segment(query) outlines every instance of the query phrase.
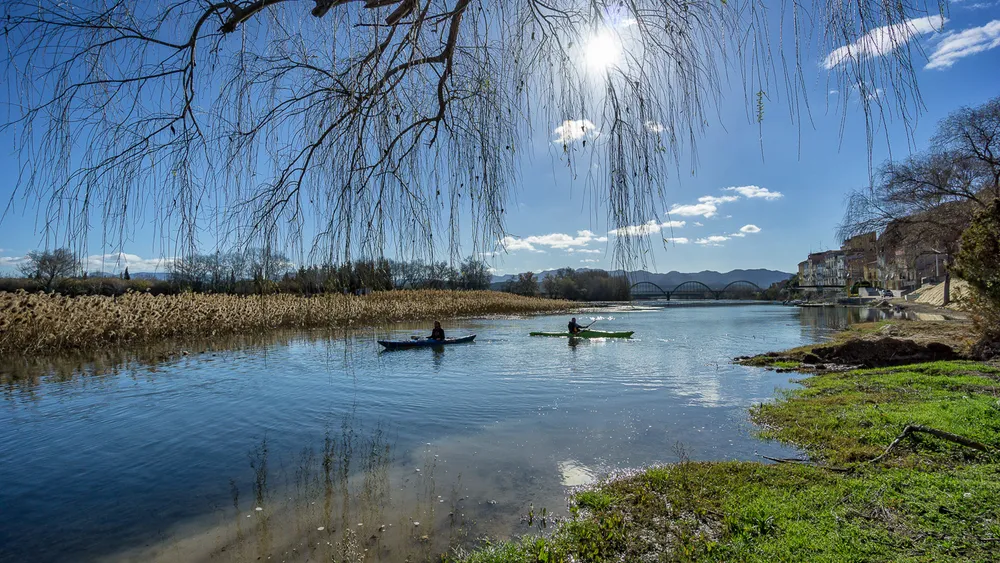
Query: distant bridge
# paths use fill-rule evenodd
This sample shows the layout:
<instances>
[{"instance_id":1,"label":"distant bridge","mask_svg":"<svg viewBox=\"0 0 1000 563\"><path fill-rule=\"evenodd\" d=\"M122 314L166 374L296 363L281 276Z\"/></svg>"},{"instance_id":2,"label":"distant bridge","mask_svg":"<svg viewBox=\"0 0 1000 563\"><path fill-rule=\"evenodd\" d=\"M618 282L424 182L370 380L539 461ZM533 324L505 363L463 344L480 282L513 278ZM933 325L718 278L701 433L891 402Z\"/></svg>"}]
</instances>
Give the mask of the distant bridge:
<instances>
[{"instance_id":1,"label":"distant bridge","mask_svg":"<svg viewBox=\"0 0 1000 563\"><path fill-rule=\"evenodd\" d=\"M737 298L755 296L764 290L754 283L746 280L739 280L730 283L720 289L713 288L699 281L687 281L680 284L669 291L652 282L644 281L633 284L630 289L633 298L640 299L653 299L664 298L669 301L673 298L688 299L708 299Z\"/></svg>"}]
</instances>

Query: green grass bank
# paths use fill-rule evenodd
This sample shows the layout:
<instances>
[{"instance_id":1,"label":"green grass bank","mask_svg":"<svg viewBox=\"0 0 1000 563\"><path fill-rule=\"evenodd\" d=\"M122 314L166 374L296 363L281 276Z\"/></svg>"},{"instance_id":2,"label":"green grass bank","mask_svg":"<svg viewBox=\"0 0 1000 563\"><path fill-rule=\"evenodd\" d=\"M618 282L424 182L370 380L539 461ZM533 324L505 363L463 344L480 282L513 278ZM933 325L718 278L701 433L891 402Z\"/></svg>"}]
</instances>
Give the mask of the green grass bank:
<instances>
[{"instance_id":1,"label":"green grass bank","mask_svg":"<svg viewBox=\"0 0 1000 563\"><path fill-rule=\"evenodd\" d=\"M526 563L580 561L763 561L997 561L1000 544L1000 366L980 362L953 361L816 374L802 381L803 386L751 411L765 436L800 446L806 454L801 460L774 463L740 462L698 463L689 461L648 469L577 493L572 500L570 518L557 524L551 533L480 546L475 552L454 554L445 560L466 563ZM917 430L896 441L908 425L942 435ZM976 447L952 441L956 436Z\"/></svg>"}]
</instances>

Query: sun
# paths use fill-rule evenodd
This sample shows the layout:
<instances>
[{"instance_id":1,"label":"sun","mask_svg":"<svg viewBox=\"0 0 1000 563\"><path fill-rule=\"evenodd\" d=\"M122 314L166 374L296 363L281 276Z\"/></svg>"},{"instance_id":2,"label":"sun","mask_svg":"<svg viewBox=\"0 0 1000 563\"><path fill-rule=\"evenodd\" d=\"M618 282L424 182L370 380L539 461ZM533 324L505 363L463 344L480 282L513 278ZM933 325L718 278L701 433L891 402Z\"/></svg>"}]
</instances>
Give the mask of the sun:
<instances>
[{"instance_id":1,"label":"sun","mask_svg":"<svg viewBox=\"0 0 1000 563\"><path fill-rule=\"evenodd\" d=\"M594 34L587 42L584 48L584 60L589 69L595 71L604 71L618 64L621 59L622 52L620 43L609 31L605 30Z\"/></svg>"}]
</instances>

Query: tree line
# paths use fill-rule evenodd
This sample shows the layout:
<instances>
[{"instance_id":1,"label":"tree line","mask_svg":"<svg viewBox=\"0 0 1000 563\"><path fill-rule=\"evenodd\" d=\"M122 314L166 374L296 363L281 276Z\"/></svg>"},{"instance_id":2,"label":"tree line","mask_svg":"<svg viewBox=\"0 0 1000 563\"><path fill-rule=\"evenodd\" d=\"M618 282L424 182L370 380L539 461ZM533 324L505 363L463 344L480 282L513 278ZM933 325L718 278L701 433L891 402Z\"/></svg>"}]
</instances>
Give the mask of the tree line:
<instances>
[{"instance_id":1,"label":"tree line","mask_svg":"<svg viewBox=\"0 0 1000 563\"><path fill-rule=\"evenodd\" d=\"M575 270L571 268L562 268L551 273L540 282L533 272L520 273L517 277L507 281L503 288L505 291L521 295L534 296L544 293L549 298L579 301L626 301L630 299L630 286L626 278L613 276L602 270Z\"/></svg>"},{"instance_id":2,"label":"tree line","mask_svg":"<svg viewBox=\"0 0 1000 563\"><path fill-rule=\"evenodd\" d=\"M119 274L96 272L87 273L74 253L67 248L30 252L18 267L23 278L0 278L0 291L52 291L69 295L103 294L118 295L130 290L169 294L187 291L240 294L281 293L312 295L327 293L351 293L356 294L397 289L429 289L480 290L489 288L492 279L486 263L471 257L454 266L444 261L430 262L381 259L361 260L346 263L296 266L285 254L258 249L250 252L221 252L193 255L168 262L165 279L144 276L136 280L127 267Z\"/></svg>"}]
</instances>

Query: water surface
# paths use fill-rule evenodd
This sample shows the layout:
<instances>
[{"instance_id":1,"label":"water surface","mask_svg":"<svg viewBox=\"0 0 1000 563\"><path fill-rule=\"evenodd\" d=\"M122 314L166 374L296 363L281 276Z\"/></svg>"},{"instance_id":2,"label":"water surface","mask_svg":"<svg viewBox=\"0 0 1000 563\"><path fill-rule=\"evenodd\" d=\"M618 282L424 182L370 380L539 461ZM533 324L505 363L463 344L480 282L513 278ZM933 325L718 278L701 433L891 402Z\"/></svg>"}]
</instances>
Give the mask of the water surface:
<instances>
[{"instance_id":1,"label":"water surface","mask_svg":"<svg viewBox=\"0 0 1000 563\"><path fill-rule=\"evenodd\" d=\"M755 439L746 411L751 404L774 399L776 389L791 385L787 375L730 364L731 357L787 348L816 341L861 315L857 310L759 306L675 307L635 312L599 312L579 316L600 319L594 328L635 330L634 339L581 341L527 336L528 331L563 329L567 316L445 322L449 335L478 334L475 344L381 353L376 338L406 338L430 326L402 325L335 336L314 331L228 352L195 353L154 366L130 364L71 377L50 376L6 382L0 410L0 509L0 561L176 560L191 561L295 561L337 558L356 561L428 561L453 546L471 544L476 538L524 533L564 514L568 489L619 470L687 458L699 460L743 459L795 455L788 447Z\"/></svg>"}]
</instances>

